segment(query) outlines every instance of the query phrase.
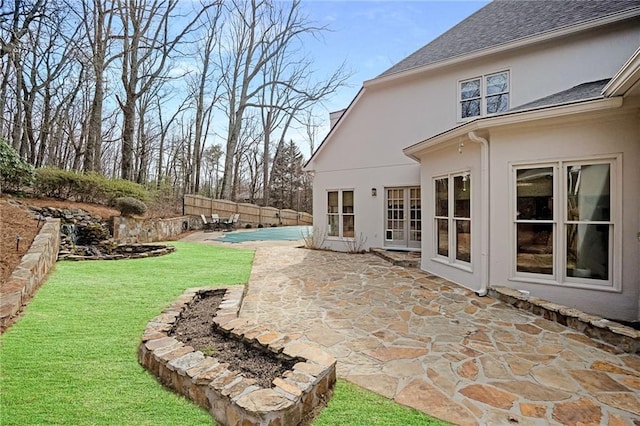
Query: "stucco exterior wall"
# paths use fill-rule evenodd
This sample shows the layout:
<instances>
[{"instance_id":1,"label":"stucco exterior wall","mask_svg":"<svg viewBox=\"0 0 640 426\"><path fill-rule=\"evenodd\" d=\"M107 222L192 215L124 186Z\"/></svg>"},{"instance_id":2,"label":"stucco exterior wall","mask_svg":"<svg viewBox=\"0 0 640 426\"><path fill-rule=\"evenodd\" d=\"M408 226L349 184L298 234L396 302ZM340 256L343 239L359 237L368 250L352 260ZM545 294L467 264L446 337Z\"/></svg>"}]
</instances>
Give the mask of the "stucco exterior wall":
<instances>
[{"instance_id":1,"label":"stucco exterior wall","mask_svg":"<svg viewBox=\"0 0 640 426\"><path fill-rule=\"evenodd\" d=\"M457 141L424 154L421 160L422 222L423 233L422 244L421 269L446 278L465 287L475 290L480 289L481 271L481 229L482 225L481 202L484 198L481 182L481 160L480 145L465 139L464 146L460 147ZM471 266L444 263L437 255L436 250L435 219L434 221L435 210L434 206L435 194L434 179L450 173L458 173L466 171L470 172L471 208Z\"/></svg>"},{"instance_id":2,"label":"stucco exterior wall","mask_svg":"<svg viewBox=\"0 0 640 426\"><path fill-rule=\"evenodd\" d=\"M510 106L514 107L585 82L612 77L640 44L640 28L637 21L567 37L531 47L525 47L418 74L411 77L380 82L375 81L367 82L353 105L349 108L310 162L307 169L314 171L314 227L326 230L326 191L333 189L354 189L355 195L356 234L367 238L364 248L383 246L384 227L384 187L413 186L420 184L418 164L402 154L402 149L461 124L458 119L458 81L505 70L510 71ZM344 242L328 241L326 247L338 250L345 250ZM430 197L423 200L423 221L428 217ZM371 197L371 190L374 186L379 194L375 197Z\"/></svg>"},{"instance_id":3,"label":"stucco exterior wall","mask_svg":"<svg viewBox=\"0 0 640 426\"><path fill-rule=\"evenodd\" d=\"M492 286L501 285L516 289L529 291L531 295L612 319L625 320L639 320L638 305L640 286L640 242L637 235L640 230L640 123L637 109L631 109L625 113L621 110L617 116L583 116L581 120L565 120L492 130L490 139L491 187L490 220L490 282ZM619 231L614 242L617 248L613 255L621 258L621 273L614 272L614 284L620 287L618 291L610 287L591 289L565 283L555 285L539 283L514 277L515 230L513 223L513 202L512 165L514 161L537 162L561 160L587 159L598 155L615 156L620 154L618 188L613 190L620 203L613 205L613 209L622 208L620 222L615 224ZM563 246L555 249L563 251Z\"/></svg>"},{"instance_id":4,"label":"stucco exterior wall","mask_svg":"<svg viewBox=\"0 0 640 426\"><path fill-rule=\"evenodd\" d=\"M384 232L385 186L419 186L419 164L415 163L404 166L379 167L374 169L332 171L328 172L317 172L314 177L314 197L313 201L314 211L314 226L326 231L327 215L327 191L331 190L348 189L354 189L355 236L367 238L362 247L365 251L371 247L382 247L384 243ZM348 251L347 245L340 238L328 237L325 241L324 247L340 251ZM377 196L372 196L372 188L376 188Z\"/></svg>"}]
</instances>

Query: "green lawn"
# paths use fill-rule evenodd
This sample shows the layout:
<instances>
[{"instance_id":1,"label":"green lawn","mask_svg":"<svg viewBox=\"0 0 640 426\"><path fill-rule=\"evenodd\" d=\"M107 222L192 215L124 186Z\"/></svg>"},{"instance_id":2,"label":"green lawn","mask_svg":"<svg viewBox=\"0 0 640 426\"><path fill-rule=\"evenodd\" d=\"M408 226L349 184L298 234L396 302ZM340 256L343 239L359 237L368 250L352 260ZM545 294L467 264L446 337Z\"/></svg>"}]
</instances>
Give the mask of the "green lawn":
<instances>
[{"instance_id":1,"label":"green lawn","mask_svg":"<svg viewBox=\"0 0 640 426\"><path fill-rule=\"evenodd\" d=\"M398 404L386 398L343 380L338 380L333 397L314 422L314 426L387 426L391 425L406 426L445 426L450 424L432 418L416 410Z\"/></svg>"},{"instance_id":2,"label":"green lawn","mask_svg":"<svg viewBox=\"0 0 640 426\"><path fill-rule=\"evenodd\" d=\"M178 250L173 254L157 258L115 261L61 262L28 306L23 317L0 338L0 425L212 425L210 415L185 399L160 386L137 362L136 352L142 332L148 321L159 313L189 287L245 283L248 279L253 255L250 251L176 242ZM316 421L316 425L435 425L424 415L344 382L339 382L335 396Z\"/></svg>"}]
</instances>

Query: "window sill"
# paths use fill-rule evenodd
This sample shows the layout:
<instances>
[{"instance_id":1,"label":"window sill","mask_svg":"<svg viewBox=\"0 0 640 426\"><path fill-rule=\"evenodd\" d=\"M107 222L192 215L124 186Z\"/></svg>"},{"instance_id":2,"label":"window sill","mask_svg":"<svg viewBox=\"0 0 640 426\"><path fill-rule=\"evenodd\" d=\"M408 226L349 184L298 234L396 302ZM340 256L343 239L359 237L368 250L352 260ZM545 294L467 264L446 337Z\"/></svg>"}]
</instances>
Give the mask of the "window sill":
<instances>
[{"instance_id":1,"label":"window sill","mask_svg":"<svg viewBox=\"0 0 640 426\"><path fill-rule=\"evenodd\" d=\"M618 293L622 292L621 288L610 283L600 284L592 284L581 282L566 281L562 282L554 279L547 279L530 277L516 276L511 276L508 281L526 283L530 284L547 285L564 288L573 288L587 290L591 290L607 292Z\"/></svg>"},{"instance_id":2,"label":"window sill","mask_svg":"<svg viewBox=\"0 0 640 426\"><path fill-rule=\"evenodd\" d=\"M457 123L464 124L470 122L474 120L479 119L484 117L483 115L480 115L476 116L463 118L459 117L458 116Z\"/></svg>"},{"instance_id":3,"label":"window sill","mask_svg":"<svg viewBox=\"0 0 640 426\"><path fill-rule=\"evenodd\" d=\"M436 257L432 257L430 260L437 263L458 269L464 271L464 272L473 273L473 269L471 265L469 264L464 264L455 262L453 263L451 262L447 259Z\"/></svg>"}]
</instances>

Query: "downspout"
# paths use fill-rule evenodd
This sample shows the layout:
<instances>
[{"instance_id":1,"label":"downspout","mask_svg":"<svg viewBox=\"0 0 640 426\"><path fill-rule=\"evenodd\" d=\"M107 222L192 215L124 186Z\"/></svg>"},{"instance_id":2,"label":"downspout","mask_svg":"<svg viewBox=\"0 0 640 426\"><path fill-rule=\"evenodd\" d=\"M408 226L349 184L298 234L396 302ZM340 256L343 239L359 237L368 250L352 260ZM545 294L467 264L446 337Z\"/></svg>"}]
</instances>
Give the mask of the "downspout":
<instances>
[{"instance_id":1,"label":"downspout","mask_svg":"<svg viewBox=\"0 0 640 426\"><path fill-rule=\"evenodd\" d=\"M488 140L477 135L474 131L470 131L467 135L470 140L481 145L481 186L482 196L481 215L484 222L482 227L481 236L481 267L482 269L480 289L475 292L480 296L486 296L488 291L489 279L489 229L490 223L489 208L490 204L489 165L489 145Z\"/></svg>"}]
</instances>

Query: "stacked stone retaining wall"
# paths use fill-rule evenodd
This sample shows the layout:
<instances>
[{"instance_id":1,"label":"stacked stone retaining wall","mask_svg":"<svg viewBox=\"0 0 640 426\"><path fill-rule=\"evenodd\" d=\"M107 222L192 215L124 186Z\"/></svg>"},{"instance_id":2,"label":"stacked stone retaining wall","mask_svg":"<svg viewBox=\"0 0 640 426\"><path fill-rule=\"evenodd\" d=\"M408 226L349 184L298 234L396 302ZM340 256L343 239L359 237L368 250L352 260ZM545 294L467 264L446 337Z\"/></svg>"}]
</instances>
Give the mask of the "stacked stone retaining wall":
<instances>
[{"instance_id":1,"label":"stacked stone retaining wall","mask_svg":"<svg viewBox=\"0 0 640 426\"><path fill-rule=\"evenodd\" d=\"M9 326L15 317L26 303L35 293L45 280L48 273L53 267L57 259L60 237L60 219L47 219L32 243L30 249L22 258L21 262L11 275L8 281L3 287L0 297L0 329L4 329Z\"/></svg>"},{"instance_id":2,"label":"stacked stone retaining wall","mask_svg":"<svg viewBox=\"0 0 640 426\"><path fill-rule=\"evenodd\" d=\"M143 219L115 216L112 218L113 224L113 239L121 243L147 243L170 240L190 229L202 227L200 217L184 216L166 219Z\"/></svg>"},{"instance_id":3,"label":"stacked stone retaining wall","mask_svg":"<svg viewBox=\"0 0 640 426\"><path fill-rule=\"evenodd\" d=\"M628 326L571 308L527 295L517 290L505 287L497 286L489 288L489 295L494 298L510 304L515 307L543 317L548 320L567 326L583 333L591 338L602 341L615 347L624 352L640 354L640 331Z\"/></svg>"},{"instance_id":4,"label":"stacked stone retaining wall","mask_svg":"<svg viewBox=\"0 0 640 426\"><path fill-rule=\"evenodd\" d=\"M266 389L259 386L252 380L233 370L230 366L204 354L168 335L181 313L196 297L199 291L210 291L216 288L192 289L187 291L167 309L147 324L138 352L139 362L164 384L189 398L208 411L220 425L250 425L296 426L317 406L324 405L331 395L336 379L336 360L318 348L290 339L286 336L238 318L238 313L243 293L244 286L228 287L214 319L215 326L232 337L262 350L269 351L277 356L297 361L292 370L273 380L271 388Z\"/></svg>"}]
</instances>

